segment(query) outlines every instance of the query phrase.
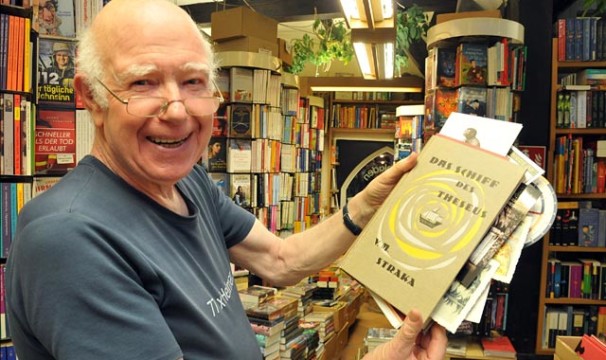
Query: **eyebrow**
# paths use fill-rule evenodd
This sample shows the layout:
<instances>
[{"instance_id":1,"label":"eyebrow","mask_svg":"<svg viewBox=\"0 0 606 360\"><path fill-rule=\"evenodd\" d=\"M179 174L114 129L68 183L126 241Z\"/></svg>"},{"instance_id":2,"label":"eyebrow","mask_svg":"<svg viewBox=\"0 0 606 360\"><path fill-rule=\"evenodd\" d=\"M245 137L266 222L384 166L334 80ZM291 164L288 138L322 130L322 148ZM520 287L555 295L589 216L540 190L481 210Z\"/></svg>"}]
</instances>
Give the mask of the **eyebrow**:
<instances>
[{"instance_id":1,"label":"eyebrow","mask_svg":"<svg viewBox=\"0 0 606 360\"><path fill-rule=\"evenodd\" d=\"M125 71L115 75L116 80L121 83L126 79L133 77L141 76L149 74L158 71L158 66L151 64L135 64L128 67ZM210 67L208 64L200 62L188 62L178 68L182 71L197 71L205 73L207 76L210 75Z\"/></svg>"}]
</instances>

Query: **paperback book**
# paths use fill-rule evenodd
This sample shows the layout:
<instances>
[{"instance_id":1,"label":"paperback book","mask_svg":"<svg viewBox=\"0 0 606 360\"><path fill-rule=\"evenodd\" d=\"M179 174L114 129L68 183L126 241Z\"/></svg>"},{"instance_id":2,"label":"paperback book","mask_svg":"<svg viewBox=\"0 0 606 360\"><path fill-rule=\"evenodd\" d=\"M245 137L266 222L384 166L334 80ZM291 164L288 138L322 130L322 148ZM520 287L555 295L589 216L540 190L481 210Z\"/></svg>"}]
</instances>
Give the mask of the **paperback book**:
<instances>
[{"instance_id":1,"label":"paperback book","mask_svg":"<svg viewBox=\"0 0 606 360\"><path fill-rule=\"evenodd\" d=\"M340 266L349 274L401 312L406 313L413 308L419 309L424 319L428 319L475 248L479 244L523 179L524 169L503 157L477 147L438 134L433 136L420 153L415 168L404 176L344 257Z\"/></svg>"}]
</instances>

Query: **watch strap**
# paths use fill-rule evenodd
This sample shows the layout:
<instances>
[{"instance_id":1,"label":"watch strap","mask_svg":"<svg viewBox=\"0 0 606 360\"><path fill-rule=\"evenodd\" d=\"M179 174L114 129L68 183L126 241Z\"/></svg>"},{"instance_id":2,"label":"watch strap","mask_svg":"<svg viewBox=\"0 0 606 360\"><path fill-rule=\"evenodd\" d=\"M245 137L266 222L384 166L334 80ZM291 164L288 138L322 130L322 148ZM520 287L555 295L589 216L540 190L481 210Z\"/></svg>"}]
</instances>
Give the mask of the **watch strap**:
<instances>
[{"instance_id":1,"label":"watch strap","mask_svg":"<svg viewBox=\"0 0 606 360\"><path fill-rule=\"evenodd\" d=\"M348 206L347 202L342 210L343 212L343 219L345 227L354 235L358 235L362 232L362 228L355 224L352 219L349 213Z\"/></svg>"}]
</instances>

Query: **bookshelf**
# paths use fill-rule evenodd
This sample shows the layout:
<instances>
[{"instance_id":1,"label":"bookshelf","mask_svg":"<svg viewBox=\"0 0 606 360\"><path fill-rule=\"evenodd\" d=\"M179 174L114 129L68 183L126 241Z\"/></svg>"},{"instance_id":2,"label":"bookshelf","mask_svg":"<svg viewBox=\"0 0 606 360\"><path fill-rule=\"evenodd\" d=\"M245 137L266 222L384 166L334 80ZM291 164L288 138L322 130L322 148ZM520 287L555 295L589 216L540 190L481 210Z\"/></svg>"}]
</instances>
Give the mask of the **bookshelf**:
<instances>
[{"instance_id":1,"label":"bookshelf","mask_svg":"<svg viewBox=\"0 0 606 360\"><path fill-rule=\"evenodd\" d=\"M247 186L250 200L246 207L273 232L284 237L291 233L301 231L316 223L320 217L321 192L320 194L322 153L325 135L323 110L324 104L322 97L300 97L298 76L280 72L280 59L267 54L242 51L226 51L215 54L221 66L221 73L218 82L228 100L217 117L225 116L231 130L226 134L213 133L213 140L223 138L224 147L228 149L225 160L226 169L209 168L211 176L217 178L222 177L227 186L227 194L235 199L234 179L241 178L245 183L249 177L251 184ZM241 70L252 72L253 82L256 75L269 76L268 95L266 99L255 100L255 95L260 90L251 87L252 101L236 99L240 90L234 89L236 77ZM250 166L234 168L236 156L231 145L236 142L250 144ZM249 131L240 134L235 131L239 121L239 107L251 108L248 123Z\"/></svg>"},{"instance_id":2,"label":"bookshelf","mask_svg":"<svg viewBox=\"0 0 606 360\"><path fill-rule=\"evenodd\" d=\"M573 321L567 317L579 315L573 319L586 319L586 312L595 312L595 308L606 307L606 297L602 296L603 292L598 292L598 298L573 297L569 292L558 297L556 291L552 296L550 292L555 281L551 276L552 272L555 279L557 271L549 271L551 262L561 270L562 263L553 262L552 259L567 262L576 262L580 259L596 260L604 264L606 260L606 246L594 247L578 246L579 236L577 231L561 237L556 237L561 230L557 218L550 234L543 239L542 250L537 332L535 349L537 354L549 355L554 353L553 341L549 344L549 328L553 332L561 331L566 332L570 330L568 324L561 330L559 325L554 329L555 322L553 313L559 311L565 321ZM558 39L554 38L552 44L551 86L550 132L549 139L549 150L547 155L548 177L556 191L559 205L590 202L592 207L605 208L606 193L597 191L581 186L577 190L563 185L564 177L571 173L567 171L558 171L562 166L558 161L561 155L558 149L558 139L564 137L581 140L580 148L595 150L595 141L606 138L606 129L603 125L599 127L583 128L562 127L558 122L558 116L562 114L562 108L558 109L559 95L586 90L568 90L561 83L563 78L588 68L597 69L606 69L606 61L558 61ZM587 179L577 174L575 178L580 184L587 184ZM605 93L602 86L602 90L592 89L587 91L604 96ZM589 155L585 158L597 160L594 156ZM585 327L584 331L592 331ZM561 216L565 210L560 210ZM602 268L601 274L606 274ZM565 265L566 269L571 265ZM579 223L577 228L583 224Z\"/></svg>"}]
</instances>

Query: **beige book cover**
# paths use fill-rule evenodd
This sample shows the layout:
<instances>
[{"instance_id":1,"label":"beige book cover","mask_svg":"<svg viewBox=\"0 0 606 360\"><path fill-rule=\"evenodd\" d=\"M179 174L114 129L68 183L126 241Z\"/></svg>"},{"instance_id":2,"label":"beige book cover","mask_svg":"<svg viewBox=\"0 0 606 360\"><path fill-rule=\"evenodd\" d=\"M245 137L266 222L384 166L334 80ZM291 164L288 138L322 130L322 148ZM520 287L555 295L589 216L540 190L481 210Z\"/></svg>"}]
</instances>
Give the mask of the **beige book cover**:
<instances>
[{"instance_id":1,"label":"beige book cover","mask_svg":"<svg viewBox=\"0 0 606 360\"><path fill-rule=\"evenodd\" d=\"M413 308L419 309L426 321L465 263L474 249L494 223L495 219L523 179L524 169L503 157L474 146L437 134L429 140L419 155L417 165L402 178L352 246L341 260L340 266L355 279L399 310L406 313Z\"/></svg>"}]
</instances>

